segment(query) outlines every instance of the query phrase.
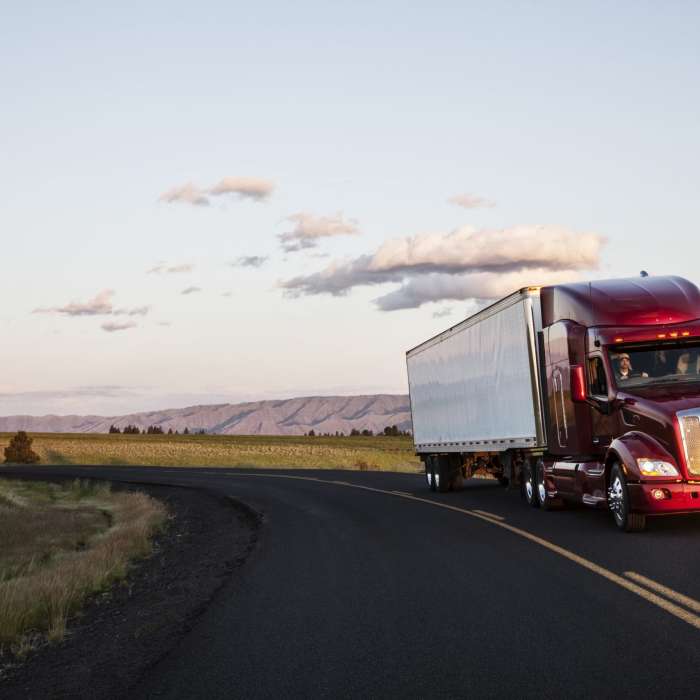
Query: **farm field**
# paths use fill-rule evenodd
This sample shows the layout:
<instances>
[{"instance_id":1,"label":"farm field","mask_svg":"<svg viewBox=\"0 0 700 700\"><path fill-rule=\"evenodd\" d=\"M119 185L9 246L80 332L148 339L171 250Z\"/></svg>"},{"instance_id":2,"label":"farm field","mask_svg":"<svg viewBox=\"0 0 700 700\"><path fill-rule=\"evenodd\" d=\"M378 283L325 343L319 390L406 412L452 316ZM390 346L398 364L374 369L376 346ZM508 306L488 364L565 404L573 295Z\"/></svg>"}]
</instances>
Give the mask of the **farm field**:
<instances>
[{"instance_id":1,"label":"farm field","mask_svg":"<svg viewBox=\"0 0 700 700\"><path fill-rule=\"evenodd\" d=\"M126 576L129 560L148 555L151 550L151 536L166 523L167 513L163 504L142 493L113 492L108 484L77 480L66 484L0 479L0 532L4 533L0 553L0 657L6 649L20 657L45 639L56 642L64 637L68 617L77 610L86 596L104 590L114 581Z\"/></svg>"},{"instance_id":2,"label":"farm field","mask_svg":"<svg viewBox=\"0 0 700 700\"><path fill-rule=\"evenodd\" d=\"M414 453L412 439L404 436L344 437L181 435L78 434L66 433L32 433L33 443L32 448L40 455L42 464L71 465L224 467L295 468L321 468L401 472L418 472L423 467ZM0 451L10 443L11 433L0 434Z\"/></svg>"}]
</instances>

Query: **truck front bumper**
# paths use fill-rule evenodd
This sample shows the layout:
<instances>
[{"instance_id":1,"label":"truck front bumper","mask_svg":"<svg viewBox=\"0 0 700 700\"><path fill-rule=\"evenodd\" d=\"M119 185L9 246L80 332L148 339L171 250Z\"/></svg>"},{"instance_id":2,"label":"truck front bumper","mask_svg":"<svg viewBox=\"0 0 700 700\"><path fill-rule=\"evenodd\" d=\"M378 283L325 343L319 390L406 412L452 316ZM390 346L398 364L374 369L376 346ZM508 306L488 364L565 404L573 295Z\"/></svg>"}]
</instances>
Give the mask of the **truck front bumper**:
<instances>
[{"instance_id":1,"label":"truck front bumper","mask_svg":"<svg viewBox=\"0 0 700 700\"><path fill-rule=\"evenodd\" d=\"M632 511L649 514L700 513L700 483L638 483L628 485ZM664 498L657 498L660 489L663 494Z\"/></svg>"}]
</instances>

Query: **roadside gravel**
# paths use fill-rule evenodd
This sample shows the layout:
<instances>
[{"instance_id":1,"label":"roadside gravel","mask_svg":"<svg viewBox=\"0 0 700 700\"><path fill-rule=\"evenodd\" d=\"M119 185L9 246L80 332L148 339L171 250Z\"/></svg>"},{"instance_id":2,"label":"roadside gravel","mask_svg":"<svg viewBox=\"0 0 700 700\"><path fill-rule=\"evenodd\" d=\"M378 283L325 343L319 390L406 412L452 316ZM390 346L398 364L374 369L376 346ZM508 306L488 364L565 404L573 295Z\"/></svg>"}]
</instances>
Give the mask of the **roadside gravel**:
<instances>
[{"instance_id":1,"label":"roadside gravel","mask_svg":"<svg viewBox=\"0 0 700 700\"><path fill-rule=\"evenodd\" d=\"M22 662L0 657L0 695L3 699L20 698L124 698L137 683L144 671L157 662L179 641L235 569L242 565L256 544L260 525L259 517L240 503L199 490L174 487L138 485L139 489L164 502L173 517L167 531L155 538L153 555L135 563L126 581L90 601L79 616L70 621L66 640L54 646L44 645ZM115 488L137 488L116 484Z\"/></svg>"}]
</instances>

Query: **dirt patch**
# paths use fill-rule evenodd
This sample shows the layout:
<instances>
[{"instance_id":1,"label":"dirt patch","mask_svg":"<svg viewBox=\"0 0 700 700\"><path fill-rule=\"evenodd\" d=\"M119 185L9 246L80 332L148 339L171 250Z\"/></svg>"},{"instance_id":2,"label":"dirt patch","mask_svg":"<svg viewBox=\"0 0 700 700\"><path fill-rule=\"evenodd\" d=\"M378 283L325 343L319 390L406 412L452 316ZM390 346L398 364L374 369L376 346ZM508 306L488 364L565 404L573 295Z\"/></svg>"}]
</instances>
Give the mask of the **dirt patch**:
<instances>
[{"instance_id":1,"label":"dirt patch","mask_svg":"<svg viewBox=\"0 0 700 700\"><path fill-rule=\"evenodd\" d=\"M152 556L134 564L126 580L90 601L79 616L70 620L65 641L54 646L44 645L22 662L8 657L0 658L0 696L4 698L124 698L138 682L141 675L165 655L191 627L194 621L236 568L242 565L256 544L260 522L256 514L231 500L199 490L150 485L137 488L164 502L174 517L167 531L155 538ZM133 485L114 488L137 489Z\"/></svg>"}]
</instances>

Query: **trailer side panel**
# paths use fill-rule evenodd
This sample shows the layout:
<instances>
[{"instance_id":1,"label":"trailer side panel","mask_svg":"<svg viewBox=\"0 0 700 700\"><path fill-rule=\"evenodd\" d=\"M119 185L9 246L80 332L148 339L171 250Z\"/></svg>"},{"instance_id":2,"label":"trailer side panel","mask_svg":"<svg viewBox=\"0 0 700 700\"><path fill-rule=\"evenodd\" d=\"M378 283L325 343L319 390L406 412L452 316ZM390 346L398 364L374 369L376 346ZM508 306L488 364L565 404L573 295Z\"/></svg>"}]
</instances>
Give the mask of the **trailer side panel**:
<instances>
[{"instance_id":1,"label":"trailer side panel","mask_svg":"<svg viewBox=\"0 0 700 700\"><path fill-rule=\"evenodd\" d=\"M511 296L408 352L407 361L415 446L418 452L503 450L516 447L534 447L543 443L541 408L535 336L540 314L533 314L533 302L540 303L537 294L524 290Z\"/></svg>"}]
</instances>

